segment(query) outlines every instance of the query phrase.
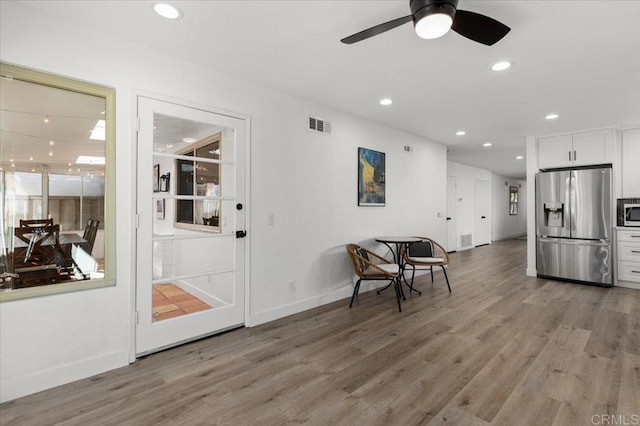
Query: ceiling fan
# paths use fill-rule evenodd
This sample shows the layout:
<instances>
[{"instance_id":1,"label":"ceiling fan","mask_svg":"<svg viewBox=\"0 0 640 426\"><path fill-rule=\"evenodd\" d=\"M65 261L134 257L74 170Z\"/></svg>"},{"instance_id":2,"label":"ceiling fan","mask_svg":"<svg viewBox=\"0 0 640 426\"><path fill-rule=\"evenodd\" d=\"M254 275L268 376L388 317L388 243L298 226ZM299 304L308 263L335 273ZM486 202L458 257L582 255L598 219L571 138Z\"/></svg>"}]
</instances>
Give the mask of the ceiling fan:
<instances>
[{"instance_id":1,"label":"ceiling fan","mask_svg":"<svg viewBox=\"0 0 640 426\"><path fill-rule=\"evenodd\" d=\"M510 31L509 27L494 19L477 13L463 10L457 10L458 0L410 0L411 15L406 16L389 21L364 30L342 39L341 43L352 44L380 34L412 21L416 32L419 37L426 39L434 39L442 36L452 29L461 35L474 41L491 46L500 40Z\"/></svg>"}]
</instances>

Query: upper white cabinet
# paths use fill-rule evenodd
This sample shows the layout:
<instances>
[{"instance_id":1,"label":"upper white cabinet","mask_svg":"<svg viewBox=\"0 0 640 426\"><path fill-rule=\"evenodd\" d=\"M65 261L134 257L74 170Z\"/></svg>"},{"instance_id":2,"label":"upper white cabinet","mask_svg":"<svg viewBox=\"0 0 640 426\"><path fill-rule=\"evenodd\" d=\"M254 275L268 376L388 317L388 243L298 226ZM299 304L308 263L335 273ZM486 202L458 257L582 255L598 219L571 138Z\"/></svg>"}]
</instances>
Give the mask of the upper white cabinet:
<instances>
[{"instance_id":1,"label":"upper white cabinet","mask_svg":"<svg viewBox=\"0 0 640 426\"><path fill-rule=\"evenodd\" d=\"M622 196L625 198L640 198L640 128L636 128L623 131L622 134Z\"/></svg>"},{"instance_id":2,"label":"upper white cabinet","mask_svg":"<svg viewBox=\"0 0 640 426\"><path fill-rule=\"evenodd\" d=\"M548 137L538 139L538 166L540 169L588 165L609 163L613 163L615 147L612 129L600 130Z\"/></svg>"},{"instance_id":3,"label":"upper white cabinet","mask_svg":"<svg viewBox=\"0 0 640 426\"><path fill-rule=\"evenodd\" d=\"M573 165L573 148L572 135L562 135L560 136L556 136L541 138L538 141L538 164L541 169L546 168L567 167Z\"/></svg>"}]
</instances>

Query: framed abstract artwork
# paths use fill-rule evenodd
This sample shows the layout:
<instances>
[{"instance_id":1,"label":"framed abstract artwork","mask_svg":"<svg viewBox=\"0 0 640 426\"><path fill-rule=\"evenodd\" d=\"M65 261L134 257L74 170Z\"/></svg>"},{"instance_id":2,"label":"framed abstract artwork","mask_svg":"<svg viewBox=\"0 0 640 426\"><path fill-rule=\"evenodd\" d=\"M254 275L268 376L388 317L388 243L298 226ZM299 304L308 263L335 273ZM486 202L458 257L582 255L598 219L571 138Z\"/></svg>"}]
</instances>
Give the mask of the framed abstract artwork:
<instances>
[{"instance_id":1,"label":"framed abstract artwork","mask_svg":"<svg viewBox=\"0 0 640 426\"><path fill-rule=\"evenodd\" d=\"M358 206L385 206L385 153L360 147L358 149Z\"/></svg>"}]
</instances>

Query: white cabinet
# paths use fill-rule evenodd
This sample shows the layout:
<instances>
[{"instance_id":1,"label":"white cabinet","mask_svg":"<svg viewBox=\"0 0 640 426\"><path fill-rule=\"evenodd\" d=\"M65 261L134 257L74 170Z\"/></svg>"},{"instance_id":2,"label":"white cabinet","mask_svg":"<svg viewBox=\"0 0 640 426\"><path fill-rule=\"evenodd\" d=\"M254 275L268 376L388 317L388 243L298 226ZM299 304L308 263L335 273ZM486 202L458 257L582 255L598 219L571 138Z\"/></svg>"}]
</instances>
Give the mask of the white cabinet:
<instances>
[{"instance_id":1,"label":"white cabinet","mask_svg":"<svg viewBox=\"0 0 640 426\"><path fill-rule=\"evenodd\" d=\"M622 196L625 198L640 198L640 128L636 128L623 131L622 136Z\"/></svg>"},{"instance_id":2,"label":"white cabinet","mask_svg":"<svg viewBox=\"0 0 640 426\"><path fill-rule=\"evenodd\" d=\"M640 228L618 228L617 233L617 268L618 286L628 287L640 289Z\"/></svg>"},{"instance_id":3,"label":"white cabinet","mask_svg":"<svg viewBox=\"0 0 640 426\"><path fill-rule=\"evenodd\" d=\"M540 169L588 165L613 163L615 146L614 142L613 133L611 129L600 130L548 137L538 139L538 166Z\"/></svg>"},{"instance_id":4,"label":"white cabinet","mask_svg":"<svg viewBox=\"0 0 640 426\"><path fill-rule=\"evenodd\" d=\"M562 135L558 136L555 136L538 139L538 165L540 169L548 168L567 167L572 165L573 149L572 135Z\"/></svg>"}]
</instances>

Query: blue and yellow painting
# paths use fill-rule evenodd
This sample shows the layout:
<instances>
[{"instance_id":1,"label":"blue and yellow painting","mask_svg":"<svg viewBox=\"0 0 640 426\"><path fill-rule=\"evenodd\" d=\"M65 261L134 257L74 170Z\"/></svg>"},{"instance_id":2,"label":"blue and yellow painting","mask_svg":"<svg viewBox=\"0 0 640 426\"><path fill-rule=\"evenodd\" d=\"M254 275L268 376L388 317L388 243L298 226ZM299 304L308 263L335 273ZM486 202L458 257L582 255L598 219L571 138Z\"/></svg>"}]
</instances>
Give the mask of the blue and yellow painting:
<instances>
[{"instance_id":1,"label":"blue and yellow painting","mask_svg":"<svg viewBox=\"0 0 640 426\"><path fill-rule=\"evenodd\" d=\"M358 148L358 206L385 206L385 153L380 152L364 148Z\"/></svg>"}]
</instances>

